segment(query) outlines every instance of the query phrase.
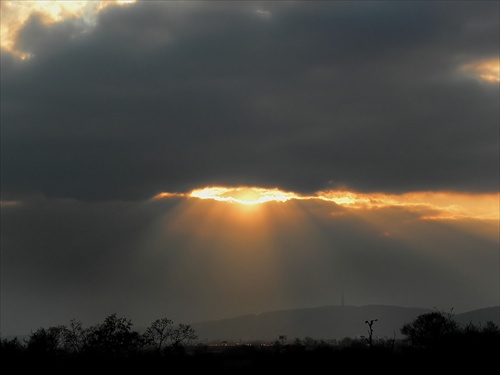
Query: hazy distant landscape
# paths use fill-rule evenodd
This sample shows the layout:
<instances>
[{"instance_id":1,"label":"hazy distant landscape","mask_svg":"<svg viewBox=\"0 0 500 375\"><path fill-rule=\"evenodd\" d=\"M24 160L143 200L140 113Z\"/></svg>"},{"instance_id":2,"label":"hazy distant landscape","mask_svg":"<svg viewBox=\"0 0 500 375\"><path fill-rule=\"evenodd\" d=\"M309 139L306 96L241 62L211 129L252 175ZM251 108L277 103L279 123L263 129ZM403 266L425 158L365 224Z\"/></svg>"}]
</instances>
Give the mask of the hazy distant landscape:
<instances>
[{"instance_id":1,"label":"hazy distant landscape","mask_svg":"<svg viewBox=\"0 0 500 375\"><path fill-rule=\"evenodd\" d=\"M277 340L279 336L286 335L289 340L302 339L307 337L319 340L340 340L346 337L357 338L366 334L367 328L365 320L378 319L373 328L375 337L382 338L391 338L395 336L398 340L403 337L399 331L402 326L422 314L432 312L432 309L377 305L368 305L366 306L326 306L313 308L266 312L261 314L244 315L230 319L219 320L192 324L201 342L207 342L225 340L236 342L241 341L246 342L254 340ZM497 306L453 315L454 319L461 324L471 323L484 325L489 320L500 326L500 310Z\"/></svg>"}]
</instances>

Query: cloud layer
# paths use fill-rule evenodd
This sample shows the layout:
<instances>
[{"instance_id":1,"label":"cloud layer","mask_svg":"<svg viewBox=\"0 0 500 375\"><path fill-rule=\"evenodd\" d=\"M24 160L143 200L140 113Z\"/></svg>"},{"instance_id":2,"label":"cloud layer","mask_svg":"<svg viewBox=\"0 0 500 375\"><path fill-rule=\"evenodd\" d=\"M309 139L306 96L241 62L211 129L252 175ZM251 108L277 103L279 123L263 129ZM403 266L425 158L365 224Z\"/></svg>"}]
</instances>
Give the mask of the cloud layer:
<instances>
[{"instance_id":1,"label":"cloud layer","mask_svg":"<svg viewBox=\"0 0 500 375\"><path fill-rule=\"evenodd\" d=\"M6 200L29 194L97 200L133 200L149 198L161 191L183 191L212 184L275 186L303 193L344 186L360 191L392 191L441 190L497 192L499 177L499 87L461 68L468 64L479 64L484 60L498 59L498 2L453 3L426 2L382 3L306 2L250 3L146 2L101 11L93 29L84 31L75 19L47 26L34 14L17 36L17 45L34 57L25 61L2 52L2 194Z\"/></svg>"}]
</instances>

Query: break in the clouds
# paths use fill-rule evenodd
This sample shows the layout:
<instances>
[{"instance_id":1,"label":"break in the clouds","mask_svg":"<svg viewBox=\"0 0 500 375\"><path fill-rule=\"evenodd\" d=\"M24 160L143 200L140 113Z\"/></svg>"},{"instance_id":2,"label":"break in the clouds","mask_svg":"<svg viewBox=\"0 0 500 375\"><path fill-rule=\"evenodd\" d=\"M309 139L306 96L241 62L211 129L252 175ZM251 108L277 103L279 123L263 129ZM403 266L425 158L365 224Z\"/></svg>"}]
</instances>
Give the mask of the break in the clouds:
<instances>
[{"instance_id":1,"label":"break in the clouds","mask_svg":"<svg viewBox=\"0 0 500 375\"><path fill-rule=\"evenodd\" d=\"M399 192L441 190L468 192L497 192L499 177L498 2L146 2L103 8L87 23L76 17L47 22L47 17L33 13L12 36L10 51L2 50L1 118L2 128L2 199L12 200L36 193L55 198L137 200L151 197L162 191L185 191L208 185L256 185L306 193L342 187L360 191L382 191Z\"/></svg>"}]
</instances>

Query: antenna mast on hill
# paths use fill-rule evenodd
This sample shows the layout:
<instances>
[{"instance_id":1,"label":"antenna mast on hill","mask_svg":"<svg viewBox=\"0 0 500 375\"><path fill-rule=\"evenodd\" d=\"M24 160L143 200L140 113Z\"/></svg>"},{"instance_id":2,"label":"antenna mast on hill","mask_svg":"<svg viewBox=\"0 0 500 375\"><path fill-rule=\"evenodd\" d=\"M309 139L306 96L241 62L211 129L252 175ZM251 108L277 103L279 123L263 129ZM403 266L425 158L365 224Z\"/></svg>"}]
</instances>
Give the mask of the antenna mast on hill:
<instances>
[{"instance_id":1,"label":"antenna mast on hill","mask_svg":"<svg viewBox=\"0 0 500 375\"><path fill-rule=\"evenodd\" d=\"M344 296L343 287L341 290L341 306L344 306Z\"/></svg>"}]
</instances>

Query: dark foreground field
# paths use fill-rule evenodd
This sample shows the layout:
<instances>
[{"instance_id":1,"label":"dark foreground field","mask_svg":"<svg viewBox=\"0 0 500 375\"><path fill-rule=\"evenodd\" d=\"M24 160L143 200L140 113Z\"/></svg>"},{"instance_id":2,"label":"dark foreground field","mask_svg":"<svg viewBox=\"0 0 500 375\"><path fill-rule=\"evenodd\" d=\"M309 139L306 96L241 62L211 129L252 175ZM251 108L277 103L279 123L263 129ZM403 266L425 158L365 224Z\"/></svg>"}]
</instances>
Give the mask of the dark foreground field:
<instances>
[{"instance_id":1,"label":"dark foreground field","mask_svg":"<svg viewBox=\"0 0 500 375\"><path fill-rule=\"evenodd\" d=\"M208 371L222 373L276 373L280 374L289 372L316 373L328 372L332 373L355 374L365 373L374 371L393 374L434 373L450 373L468 371L475 373L479 371L487 373L499 368L500 348L498 344L488 347L446 350L448 349L400 348L390 350L386 348L341 348L324 345L309 349L300 346L260 347L248 346L219 348L215 349L201 345L193 348L188 352L167 355L163 354L144 353L123 357L80 355L35 355L27 353L10 353L2 352L2 368L10 368L12 373L29 373L34 374L47 371L51 374L90 374L94 372L118 374L123 373L204 373Z\"/></svg>"},{"instance_id":2,"label":"dark foreground field","mask_svg":"<svg viewBox=\"0 0 500 375\"><path fill-rule=\"evenodd\" d=\"M461 325L453 319L452 314L435 311L421 315L401 327L400 331L406 339L374 338L372 326L377 320L366 321L369 327L368 336L327 341L318 341L309 337L290 341L284 336L273 342L244 342L230 343L223 341L212 343L197 342L195 332L189 325L179 324L175 326L170 319L158 319L142 333L133 330L131 321L112 314L102 323L83 329L81 322L72 321L70 326L57 326L38 329L23 340L16 338L0 340L1 367L13 373L26 374L48 373L53 375L105 373L116 374L214 373L285 374L290 372L307 374L330 372L342 374L364 374L377 371L387 374L450 374L468 372L475 374L497 371L500 366L500 329L494 323Z\"/></svg>"}]
</instances>

